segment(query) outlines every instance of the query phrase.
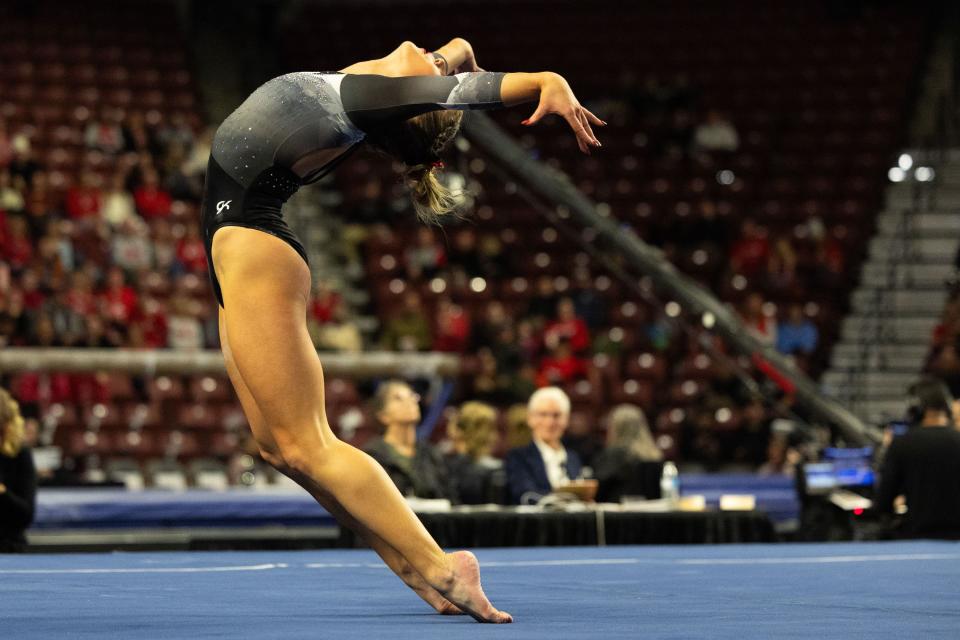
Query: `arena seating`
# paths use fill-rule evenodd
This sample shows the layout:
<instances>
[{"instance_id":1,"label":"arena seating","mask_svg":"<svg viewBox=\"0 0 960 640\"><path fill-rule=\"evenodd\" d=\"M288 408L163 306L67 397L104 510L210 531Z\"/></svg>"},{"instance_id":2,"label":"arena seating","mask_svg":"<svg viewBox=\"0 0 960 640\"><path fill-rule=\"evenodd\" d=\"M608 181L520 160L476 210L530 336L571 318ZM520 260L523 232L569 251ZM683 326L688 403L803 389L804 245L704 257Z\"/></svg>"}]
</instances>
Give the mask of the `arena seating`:
<instances>
[{"instance_id":1,"label":"arena seating","mask_svg":"<svg viewBox=\"0 0 960 640\"><path fill-rule=\"evenodd\" d=\"M581 101L611 123L595 130L605 146L588 158L578 152L573 137L559 118L544 120L533 131L519 124L534 105L489 114L540 159L568 173L582 190L645 239L663 247L677 266L735 305L757 290L765 297L764 313L773 321L796 301L817 325L821 339L815 355L803 365L816 377L824 367L871 235L890 158L901 137L921 56L922 13L900 7L868 6L840 8L828 3L776 4L757 2L715 4L688 1L615 7L617 28L611 29L610 14L581 3L551 3L547 24L540 3L501 3L459 6L455 12L412 11L406 6L377 5L384 20L361 20L368 7L345 8L332 17L321 8L306 6L285 39L289 69L329 59L333 68L354 60L381 56L398 45L397 33L429 49L459 35L471 41L481 68L496 70L555 70L568 79ZM557 231L475 160L455 166L484 187L475 233L496 237L504 247L501 259L513 256L505 275L478 292L455 283L457 258L452 232L436 234L454 268L443 271L444 285L405 279L404 253L419 233L411 221L385 217L366 245L367 274L380 318L389 318L407 290L418 290L431 310L440 296L452 296L476 323L492 296L504 301L514 317L522 317L535 281L542 276L554 278L557 291L570 290L575 266L591 264L582 248ZM592 280L607 300L607 321L593 329L594 336L615 335L622 341L620 353L593 359L594 374L567 386L576 406L598 430L601 410L611 402L634 401L653 414L664 433L678 437L692 400L710 388L717 367L694 339L678 341L661 353L636 333L637 306L643 317L656 318L659 309L630 295L598 265L589 265ZM785 286L773 284L761 273L745 277L727 265L740 225L746 217L758 223L771 244L783 237L796 253L796 276ZM678 110L697 121L709 109L727 114L739 132L740 146L734 153L664 154L659 138L670 137ZM388 165L371 158L340 169L337 184L346 194L359 193L368 180L391 180ZM731 398L718 397L709 419L712 431L737 430L741 413ZM666 113L641 106L656 99L643 85L651 78L670 89L682 106ZM705 208L713 209L725 233L710 239L697 232ZM649 377L637 363L663 361L674 363ZM822 271L825 253L840 257L836 274ZM329 38L307 37L320 23L330 26ZM814 229L819 222L826 228L821 238Z\"/></svg>"},{"instance_id":2,"label":"arena seating","mask_svg":"<svg viewBox=\"0 0 960 640\"><path fill-rule=\"evenodd\" d=\"M795 300L818 325L822 341L809 365L814 374L824 365L870 234L888 160L901 134L921 56L922 13L905 7L866 7L835 15L829 3L767 4L758 0L720 5L686 1L614 7L617 29L611 29L610 14L581 3L551 5L548 26L540 2L461 5L454 11L412 11L405 5L376 5L384 19L364 20L367 5L341 6L334 17L324 8L307 4L282 38L287 69L338 68L355 60L382 56L405 38L432 48L459 34L471 40L482 68L498 70L554 70L566 76L582 101L611 123L599 133L605 147L588 158L578 153L571 133L555 118L529 130L518 124L532 109L522 107L491 114L538 158L568 173L585 192L648 241L661 245L676 265L737 305L751 292L761 291L771 317ZM26 218L61 217L67 192L86 174L103 186L123 167L124 154L91 149L83 140L90 121L141 112L149 129L187 127L198 137L205 122L176 17L163 2L116 7L111 3L40 3L0 7L0 119L9 134L26 133L46 183L27 194ZM717 383L719 367L692 337L677 334L664 346L638 329L636 318L661 318L662 308L634 297L563 234L548 226L477 158L459 168L483 187L474 230L499 242L505 267L481 288L460 285L445 273L447 291L476 321L490 301L498 298L519 318L542 275L561 293L576 288L572 265L580 268L606 305L606 319L592 327L592 335L614 346L589 357L589 375L566 385L575 402L574 431L587 437L602 434L601 413L613 402L635 401L647 410L666 450L678 455L693 416L692 401ZM226 461L249 435L241 412L226 378L162 377L146 381L117 376L26 375L7 381L35 404L41 421L41 436L95 466L113 457L188 459L214 456ZM407 289L421 292L431 312L440 298L430 279L407 280L402 252L418 232L412 216L372 222L364 251L374 315L389 319ZM739 132L740 148L734 153L675 154L669 151L669 110L646 110L644 83L652 74L697 121L708 108L727 114ZM129 275L141 305L189 306L207 347L216 347L216 308L202 269L153 267ZM771 240L784 236L795 247L798 277L785 287L772 287L764 277L747 278L726 268L744 218L757 221ZM393 181L387 162L361 155L337 171L336 184L345 196L345 217L369 180ZM174 247L197 221L197 197L174 198L167 215L148 223L152 242ZM77 224L71 242L85 262L107 268L113 263L109 227ZM712 433L736 432L742 418L735 400L715 392L706 419ZM358 389L346 380L328 384L331 420L357 410ZM706 207L714 210L727 237L696 238ZM819 269L825 249L841 256L842 270L831 279ZM369 411L359 408L363 426L353 436L358 443L372 433ZM811 234L810 218L821 219L826 230L819 242ZM477 353L464 354L467 373L481 366ZM460 395L473 393L467 376ZM579 33L576 42L554 36Z\"/></svg>"}]
</instances>

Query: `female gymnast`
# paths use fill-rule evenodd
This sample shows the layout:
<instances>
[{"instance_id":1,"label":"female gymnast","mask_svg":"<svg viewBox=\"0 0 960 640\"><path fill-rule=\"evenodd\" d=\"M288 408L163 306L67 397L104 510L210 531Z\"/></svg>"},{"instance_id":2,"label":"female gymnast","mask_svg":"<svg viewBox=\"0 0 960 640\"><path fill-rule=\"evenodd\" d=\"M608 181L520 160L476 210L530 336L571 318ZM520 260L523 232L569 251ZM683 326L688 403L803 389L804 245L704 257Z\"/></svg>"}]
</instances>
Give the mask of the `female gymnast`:
<instances>
[{"instance_id":1,"label":"female gymnast","mask_svg":"<svg viewBox=\"0 0 960 640\"><path fill-rule=\"evenodd\" d=\"M466 613L482 622L512 622L512 616L493 607L482 591L477 559L468 551L446 554L428 533L381 467L369 456L335 437L325 415L323 370L307 330L306 309L311 286L306 251L283 220L282 204L302 185L319 179L365 142L405 163L415 209L427 221L452 210L450 194L434 176L442 152L456 135L464 109L497 109L538 99L537 109L524 124L533 124L550 113L560 114L571 125L583 153L600 144L590 126L606 124L579 104L567 82L555 72L521 73L488 72L477 67L471 46L459 37L432 53L407 40L384 58L359 62L335 72L295 72L272 79L254 91L216 130L205 182L201 222L212 286L219 303L219 330L226 367L264 459L299 484L344 525L353 528L406 584L441 614Z\"/></svg>"}]
</instances>

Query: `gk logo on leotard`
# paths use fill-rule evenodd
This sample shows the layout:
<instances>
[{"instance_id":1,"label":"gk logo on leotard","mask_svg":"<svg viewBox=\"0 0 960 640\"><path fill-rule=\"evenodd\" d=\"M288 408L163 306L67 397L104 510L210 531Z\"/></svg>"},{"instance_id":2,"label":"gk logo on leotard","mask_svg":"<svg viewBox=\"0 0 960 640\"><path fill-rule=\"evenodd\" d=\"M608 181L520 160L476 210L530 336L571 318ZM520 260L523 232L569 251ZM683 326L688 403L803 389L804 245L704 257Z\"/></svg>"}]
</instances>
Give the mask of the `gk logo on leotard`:
<instances>
[{"instance_id":1,"label":"gk logo on leotard","mask_svg":"<svg viewBox=\"0 0 960 640\"><path fill-rule=\"evenodd\" d=\"M217 208L217 215L221 214L223 210L230 210L230 204L233 200L227 200L225 201L219 201L216 206Z\"/></svg>"}]
</instances>

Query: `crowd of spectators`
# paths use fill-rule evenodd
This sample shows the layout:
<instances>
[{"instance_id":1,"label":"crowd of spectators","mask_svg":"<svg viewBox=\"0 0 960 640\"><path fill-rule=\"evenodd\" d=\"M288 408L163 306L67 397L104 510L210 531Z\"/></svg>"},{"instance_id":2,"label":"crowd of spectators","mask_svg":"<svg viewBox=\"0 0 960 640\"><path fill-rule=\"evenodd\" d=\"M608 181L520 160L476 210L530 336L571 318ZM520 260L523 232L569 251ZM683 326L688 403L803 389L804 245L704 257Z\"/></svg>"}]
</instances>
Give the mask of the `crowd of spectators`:
<instances>
[{"instance_id":1,"label":"crowd of spectators","mask_svg":"<svg viewBox=\"0 0 960 640\"><path fill-rule=\"evenodd\" d=\"M216 311L206 280L206 261L195 215L213 132L199 129L181 112L160 116L106 106L96 110L74 134L71 146L36 154L31 137L0 122L0 339L6 345L203 349L218 346ZM478 306L457 293L495 285L544 261L562 261L564 256L516 249L517 238L493 228L470 224L450 227L443 242L434 229L422 227L395 257L405 286L397 305L377 300L370 310L381 323L374 338L364 338L340 294L319 281L309 308L309 329L318 348L355 352L374 346L399 351L440 351L464 355L468 375L460 395L500 407L524 401L539 387L554 385L568 390L579 382L607 385L597 364L605 357L619 363L644 351L673 364L669 377L687 361L703 355L696 339L655 305L622 300L597 288L597 274L584 264L530 278L530 289L512 301L490 297ZM704 197L689 211L650 220L640 235L664 251L664 256L734 303L753 334L794 358L800 367L816 374L825 342L818 329L813 292L838 289L849 265L836 229L811 216L791 229L768 225L762 215L743 217L737 229L712 199ZM596 109L642 133L644 146L660 166L720 167L736 156L742 141L734 119L710 106L690 79L681 74L669 78L624 76L617 92ZM750 440L754 422L770 421L773 410L749 406L722 363L713 363L709 379L701 380L702 407L687 407L681 420L668 420L678 455L709 464L762 464L766 448ZM10 382L29 416L43 402L91 403L109 398L101 375L23 374ZM348 200L350 219L371 223L362 235L372 244L379 233L391 233L385 212L396 209L397 194L384 188L382 177L371 174L358 197ZM716 428L718 412L729 405L741 413L727 432ZM646 405L658 433L667 405ZM687 380L675 380L680 389L660 387L676 398L689 397ZM558 232L549 228L542 233L553 242ZM365 246L354 257L362 261Z\"/></svg>"}]
</instances>

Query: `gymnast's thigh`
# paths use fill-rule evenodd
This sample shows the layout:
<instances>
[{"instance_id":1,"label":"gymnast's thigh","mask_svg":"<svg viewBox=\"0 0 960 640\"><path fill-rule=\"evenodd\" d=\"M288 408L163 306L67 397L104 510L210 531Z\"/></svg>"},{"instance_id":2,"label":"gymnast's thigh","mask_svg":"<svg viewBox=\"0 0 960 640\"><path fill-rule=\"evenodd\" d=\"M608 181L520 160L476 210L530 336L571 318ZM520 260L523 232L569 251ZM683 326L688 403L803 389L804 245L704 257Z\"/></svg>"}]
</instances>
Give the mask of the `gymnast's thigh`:
<instances>
[{"instance_id":1,"label":"gymnast's thigh","mask_svg":"<svg viewBox=\"0 0 960 640\"><path fill-rule=\"evenodd\" d=\"M262 415L264 423L271 432L281 449L294 442L303 446L323 445L332 436L325 416L322 367L307 330L306 312L310 289L310 272L302 258L288 243L268 233L242 227L223 227L214 234L212 251L214 267L224 295L224 322L234 363Z\"/></svg>"}]
</instances>

